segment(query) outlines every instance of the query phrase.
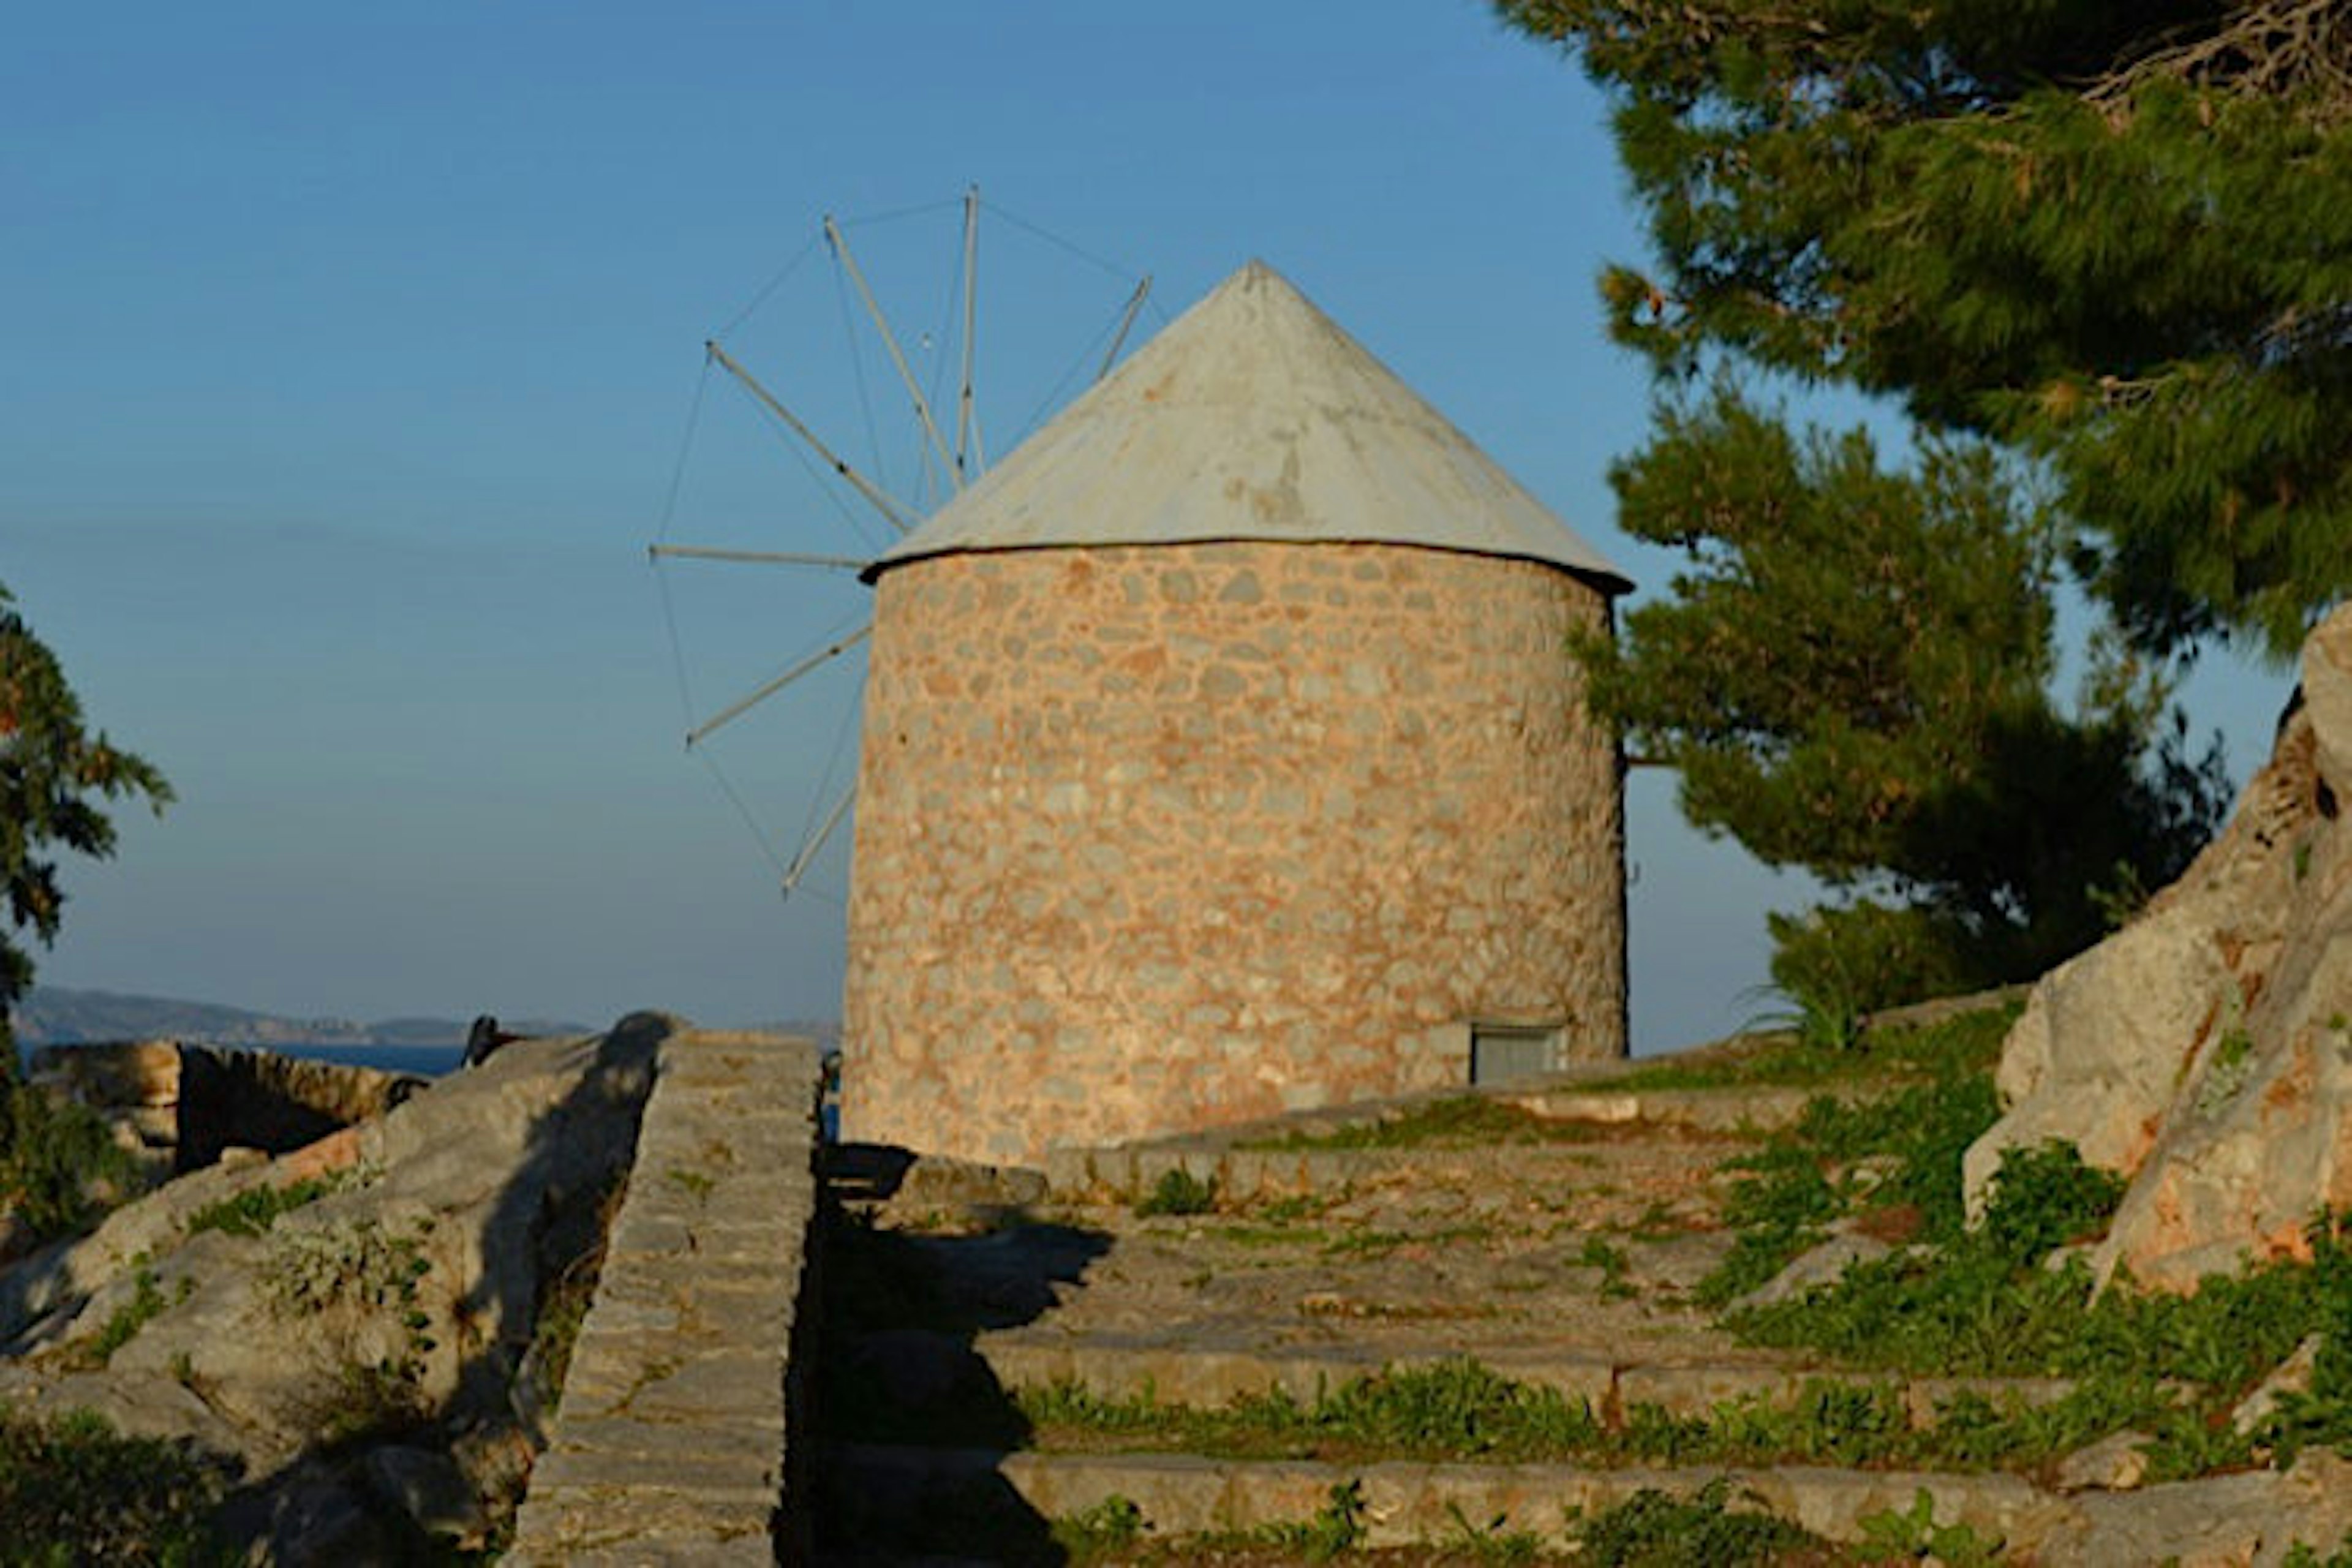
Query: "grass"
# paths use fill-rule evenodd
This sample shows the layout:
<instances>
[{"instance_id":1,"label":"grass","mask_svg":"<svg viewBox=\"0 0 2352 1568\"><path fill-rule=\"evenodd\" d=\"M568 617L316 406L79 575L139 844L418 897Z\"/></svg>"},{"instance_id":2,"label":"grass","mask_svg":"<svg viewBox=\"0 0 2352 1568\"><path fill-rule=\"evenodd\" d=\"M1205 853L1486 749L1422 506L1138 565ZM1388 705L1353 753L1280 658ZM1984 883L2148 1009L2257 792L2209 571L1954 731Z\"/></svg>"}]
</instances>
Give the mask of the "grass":
<instances>
[{"instance_id":1,"label":"grass","mask_svg":"<svg viewBox=\"0 0 2352 1568\"><path fill-rule=\"evenodd\" d=\"M1927 1026L1874 1028L1846 1044L1791 1032L1761 1037L1738 1049L1700 1054L1694 1059L1664 1058L1584 1086L1605 1090L1697 1090L1755 1087L1816 1087L1990 1071L2021 1006L2010 1002Z\"/></svg>"},{"instance_id":2,"label":"grass","mask_svg":"<svg viewBox=\"0 0 2352 1568\"><path fill-rule=\"evenodd\" d=\"M1068 1384L1016 1392L1023 1441L1042 1448L1069 1451L1181 1451L1234 1459L1312 1459L1348 1464L1386 1458L1609 1466L1814 1464L1857 1468L1932 1467L1962 1470L2032 1469L2123 1426L2157 1427L2181 1415L2173 1396L2152 1382L2127 1391L2099 1384L2042 1406L1962 1394L1915 1427L1899 1384L1812 1379L1785 1401L1758 1395L1723 1402L1703 1415L1679 1415L1653 1405L1634 1405L1613 1427L1580 1399L1510 1380L1473 1361L1458 1360L1360 1378L1308 1402L1277 1392L1244 1396L1215 1409L1160 1403L1155 1398L1107 1399Z\"/></svg>"},{"instance_id":3,"label":"grass","mask_svg":"<svg viewBox=\"0 0 2352 1568\"><path fill-rule=\"evenodd\" d=\"M243 1237L257 1237L268 1231L279 1216L300 1208L336 1190L343 1184L340 1175L300 1179L282 1186L258 1184L203 1207L188 1216L184 1228L189 1237L210 1230Z\"/></svg>"},{"instance_id":4,"label":"grass","mask_svg":"<svg viewBox=\"0 0 2352 1568\"><path fill-rule=\"evenodd\" d=\"M2102 1235L2124 1190L2118 1177L2086 1167L2069 1145L2011 1151L1996 1175L1982 1224L1969 1227L1961 1208L1960 1155L1998 1114L1989 1074L1949 1039L1919 1055L1938 1064L1933 1076L1864 1103L1815 1100L1797 1125L1727 1167L1737 1173L1725 1209L1734 1249L1696 1293L1703 1304L1723 1307L1765 1281L1842 1220L1913 1245L1849 1267L1840 1280L1785 1301L1733 1311L1725 1323L1748 1343L1809 1352L1862 1368L1913 1374L2069 1378L2078 1390L2058 1407L2027 1415L1963 1405L1938 1423L1958 1458L2028 1462L2129 1425L2151 1432L2151 1474L2160 1479L2245 1465L2266 1454L2285 1462L2303 1447L2321 1444L2352 1454L2352 1254L2342 1220L2319 1220L2309 1232L2312 1263L2276 1262L2203 1281L2192 1296L2139 1292L2126 1281L2096 1295L2079 1258L2051 1265L2053 1249ZM2322 1335L2321 1366L2308 1393L2285 1400L2259 1433L2238 1435L2225 1417L2253 1384L2312 1334ZM1919 1034L1951 1034L1967 1017Z\"/></svg>"},{"instance_id":5,"label":"grass","mask_svg":"<svg viewBox=\"0 0 2352 1568\"><path fill-rule=\"evenodd\" d=\"M1877 1100L1851 1104L1823 1095L1809 1102L1796 1125L1774 1135L1757 1152L1733 1159L1726 1169L1738 1172L1726 1202L1723 1218L1735 1233L1734 1250L1696 1291L1702 1305L1722 1306L1770 1279L1790 1260L1822 1238L1830 1223L1848 1215L1901 1219L1902 1226L1937 1241L1953 1239L1963 1228L1961 1159L1967 1149L1998 1118L1999 1107L1989 1073L1949 1070Z\"/></svg>"},{"instance_id":6,"label":"grass","mask_svg":"<svg viewBox=\"0 0 2352 1568\"><path fill-rule=\"evenodd\" d=\"M1685 1568L1696 1563L1713 1568L1758 1568L1805 1559L1832 1561L1830 1544L1797 1524L1769 1513L1751 1493L1735 1497L1728 1479L1717 1479L1688 1498L1646 1489L1625 1501L1580 1519L1570 1531L1578 1550L1577 1561L1605 1568Z\"/></svg>"}]
</instances>

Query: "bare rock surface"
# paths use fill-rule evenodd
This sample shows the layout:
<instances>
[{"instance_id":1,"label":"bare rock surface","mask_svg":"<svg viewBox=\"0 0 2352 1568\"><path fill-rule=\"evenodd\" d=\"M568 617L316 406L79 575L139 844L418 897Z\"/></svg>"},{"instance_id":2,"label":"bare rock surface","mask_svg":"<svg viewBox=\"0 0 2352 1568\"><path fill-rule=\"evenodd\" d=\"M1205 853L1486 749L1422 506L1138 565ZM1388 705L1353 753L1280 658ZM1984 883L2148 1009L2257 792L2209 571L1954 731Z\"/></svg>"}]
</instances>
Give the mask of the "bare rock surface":
<instances>
[{"instance_id":1,"label":"bare rock surface","mask_svg":"<svg viewBox=\"0 0 2352 1568\"><path fill-rule=\"evenodd\" d=\"M93 1234L39 1251L0 1274L0 1399L36 1412L93 1408L128 1434L190 1441L240 1476L246 1495L231 1511L267 1559L311 1561L383 1549L366 1498L398 1508L420 1531L457 1538L479 1533L484 1487L519 1482L515 1466L464 1466L448 1456L502 1456L519 1422L511 1395L545 1289L594 1241L597 1197L626 1173L657 1049L673 1022L641 1013L600 1037L517 1041L482 1066L444 1079L383 1112L278 1158L232 1159L170 1183L110 1215ZM227 1205L281 1208L239 1224ZM315 1455L339 1444L351 1462L324 1468Z\"/></svg>"},{"instance_id":2,"label":"bare rock surface","mask_svg":"<svg viewBox=\"0 0 2352 1568\"><path fill-rule=\"evenodd\" d=\"M2272 759L2251 781L2229 826L2133 925L2047 975L2035 988L2005 1050L1998 1082L2010 1110L1969 1152L1965 1170L1972 1204L1980 1206L2003 1154L2054 1138L2077 1144L2086 1161L2131 1178L2113 1229L2092 1258L2102 1280L2126 1268L2139 1281L2179 1289L2252 1258L2305 1255L2305 1229L2315 1214L2352 1207L2352 842L2340 811L2352 797L2352 606L2337 610L2314 632L2302 655L2303 700L2282 721Z\"/></svg>"}]
</instances>

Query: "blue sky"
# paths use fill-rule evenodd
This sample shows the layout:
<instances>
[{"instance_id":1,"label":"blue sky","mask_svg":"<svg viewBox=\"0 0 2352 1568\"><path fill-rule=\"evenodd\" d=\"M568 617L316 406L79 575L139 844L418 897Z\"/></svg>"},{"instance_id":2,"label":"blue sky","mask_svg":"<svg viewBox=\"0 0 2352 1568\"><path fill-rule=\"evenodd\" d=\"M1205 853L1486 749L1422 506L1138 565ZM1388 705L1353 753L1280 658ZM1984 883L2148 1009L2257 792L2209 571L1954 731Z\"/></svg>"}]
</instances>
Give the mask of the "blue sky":
<instances>
[{"instance_id":1,"label":"blue sky","mask_svg":"<svg viewBox=\"0 0 2352 1568\"><path fill-rule=\"evenodd\" d=\"M842 856L782 901L770 855L790 852L840 735L856 671L833 672L733 728L712 751L770 847L678 741L685 727L666 605L643 549L654 538L856 551L858 537L725 385L704 386L700 344L803 250L821 220L949 204L972 182L1011 221L983 228L981 405L998 451L1110 321L1134 273L1155 277L1155 326L1254 255L1270 260L1640 582L1655 585L1672 566L1616 535L1604 467L1640 441L1649 395L1641 366L1605 342L1591 282L1601 261L1641 256L1595 94L1554 52L1506 33L1472 0L1126 7L1089 4L424 4L369 13L316 5L48 7L16 19L0 79L0 579L65 661L92 720L165 768L182 798L162 823L127 818L118 860L70 868L67 929L42 978L325 1016L495 1012L599 1021L648 1005L717 1023L836 1010ZM1678 824L1667 778L1640 775L1631 790L1635 1041L1653 1051L1727 1030L1757 1009L1765 910L1807 895ZM842 583L669 567L669 605L702 709L783 663L856 599ZM854 453L867 444L834 269L815 253L727 342ZM849 230L902 322L940 314L957 221L946 206ZM2226 726L2242 775L2287 682L2216 664L2191 692L2202 727ZM864 361L883 458L903 448L904 412Z\"/></svg>"}]
</instances>

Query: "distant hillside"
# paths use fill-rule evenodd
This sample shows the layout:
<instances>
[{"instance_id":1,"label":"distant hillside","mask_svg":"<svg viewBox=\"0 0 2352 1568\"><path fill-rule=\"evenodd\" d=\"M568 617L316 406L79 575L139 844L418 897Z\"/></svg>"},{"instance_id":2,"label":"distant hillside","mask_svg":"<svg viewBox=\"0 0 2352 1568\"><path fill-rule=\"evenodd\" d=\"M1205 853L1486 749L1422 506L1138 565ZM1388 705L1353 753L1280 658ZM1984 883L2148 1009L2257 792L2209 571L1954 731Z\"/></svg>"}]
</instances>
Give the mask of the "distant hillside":
<instances>
[{"instance_id":1,"label":"distant hillside","mask_svg":"<svg viewBox=\"0 0 2352 1568\"><path fill-rule=\"evenodd\" d=\"M471 1021L427 1016L401 1016L363 1023L343 1018L297 1018L210 1003L37 984L11 1017L19 1047L155 1037L233 1046L343 1045L357 1047L433 1047L463 1045ZM828 1050L838 1045L840 1024L832 1020L790 1019L743 1026L760 1031L810 1037ZM512 1032L538 1036L578 1035L593 1031L575 1022L500 1016L501 1026Z\"/></svg>"},{"instance_id":2,"label":"distant hillside","mask_svg":"<svg viewBox=\"0 0 2352 1568\"><path fill-rule=\"evenodd\" d=\"M51 986L36 986L13 1013L12 1022L20 1047L160 1037L238 1046L269 1047L297 1044L369 1046L445 1046L463 1044L471 1020L406 1016L365 1023L344 1018L296 1018L203 1002ZM586 1033L583 1026L561 1021L501 1018L502 1026L520 1033L555 1035Z\"/></svg>"}]
</instances>

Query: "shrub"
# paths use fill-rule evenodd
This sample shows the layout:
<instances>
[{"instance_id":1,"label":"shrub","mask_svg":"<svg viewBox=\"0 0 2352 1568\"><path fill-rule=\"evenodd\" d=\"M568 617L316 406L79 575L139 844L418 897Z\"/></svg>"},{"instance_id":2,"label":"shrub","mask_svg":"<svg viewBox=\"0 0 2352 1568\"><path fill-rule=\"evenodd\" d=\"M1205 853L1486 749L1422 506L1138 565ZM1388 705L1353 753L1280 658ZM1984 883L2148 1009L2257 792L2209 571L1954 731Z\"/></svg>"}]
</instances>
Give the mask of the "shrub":
<instances>
[{"instance_id":1,"label":"shrub","mask_svg":"<svg viewBox=\"0 0 2352 1568\"><path fill-rule=\"evenodd\" d=\"M13 1210L40 1241L72 1235L89 1227L134 1185L135 1173L130 1154L117 1144L99 1115L76 1100L17 1080L13 1071L0 1069L0 1210Z\"/></svg>"},{"instance_id":2,"label":"shrub","mask_svg":"<svg viewBox=\"0 0 2352 1568\"><path fill-rule=\"evenodd\" d=\"M223 1493L223 1477L178 1445L120 1435L99 1415L83 1411L46 1422L0 1406L0 1521L6 1521L0 1553L10 1563L205 1563L235 1561L211 1537L208 1521Z\"/></svg>"},{"instance_id":3,"label":"shrub","mask_svg":"<svg viewBox=\"0 0 2352 1568\"><path fill-rule=\"evenodd\" d=\"M1165 1215L1185 1216L1213 1212L1216 1202L1216 1184L1213 1177L1202 1181L1180 1165L1163 1173L1150 1193L1136 1204L1134 1211L1139 1216Z\"/></svg>"}]
</instances>

